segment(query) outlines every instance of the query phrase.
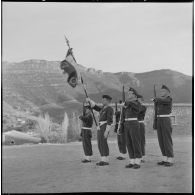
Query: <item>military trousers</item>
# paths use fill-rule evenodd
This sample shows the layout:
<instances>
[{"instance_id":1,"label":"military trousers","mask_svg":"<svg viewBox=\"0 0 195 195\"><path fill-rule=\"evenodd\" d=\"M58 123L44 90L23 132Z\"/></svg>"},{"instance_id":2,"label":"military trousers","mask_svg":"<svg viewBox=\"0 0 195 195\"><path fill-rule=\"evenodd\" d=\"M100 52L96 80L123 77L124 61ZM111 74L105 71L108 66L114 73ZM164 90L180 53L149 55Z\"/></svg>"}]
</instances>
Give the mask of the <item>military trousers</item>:
<instances>
[{"instance_id":1,"label":"military trousers","mask_svg":"<svg viewBox=\"0 0 195 195\"><path fill-rule=\"evenodd\" d=\"M157 120L157 132L158 140L160 148L162 155L170 158L174 157L173 149L172 134L172 130L171 119L168 117L158 117Z\"/></svg>"},{"instance_id":2,"label":"military trousers","mask_svg":"<svg viewBox=\"0 0 195 195\"><path fill-rule=\"evenodd\" d=\"M124 126L125 134L126 138L126 142L127 148L129 154L129 158L132 159L138 158L142 158L141 145L141 139L140 134L139 123L136 119L135 121L125 121Z\"/></svg>"},{"instance_id":3,"label":"military trousers","mask_svg":"<svg viewBox=\"0 0 195 195\"><path fill-rule=\"evenodd\" d=\"M145 154L145 124L141 122L140 124L139 122L140 126L140 130L141 144L141 149L143 157Z\"/></svg>"},{"instance_id":4,"label":"military trousers","mask_svg":"<svg viewBox=\"0 0 195 195\"><path fill-rule=\"evenodd\" d=\"M125 133L121 133L119 136L117 133L117 140L119 151L120 153L125 154L127 153L126 146L126 138Z\"/></svg>"},{"instance_id":5,"label":"military trousers","mask_svg":"<svg viewBox=\"0 0 195 195\"><path fill-rule=\"evenodd\" d=\"M106 124L103 125L99 128L101 129L97 131L97 138L98 148L101 156L109 156L109 149L107 141L107 138L104 137L104 133L106 129Z\"/></svg>"},{"instance_id":6,"label":"military trousers","mask_svg":"<svg viewBox=\"0 0 195 195\"><path fill-rule=\"evenodd\" d=\"M91 156L93 155L92 146L91 142L92 134L91 130L87 129L83 129L81 130L82 142L83 148L85 156Z\"/></svg>"}]
</instances>

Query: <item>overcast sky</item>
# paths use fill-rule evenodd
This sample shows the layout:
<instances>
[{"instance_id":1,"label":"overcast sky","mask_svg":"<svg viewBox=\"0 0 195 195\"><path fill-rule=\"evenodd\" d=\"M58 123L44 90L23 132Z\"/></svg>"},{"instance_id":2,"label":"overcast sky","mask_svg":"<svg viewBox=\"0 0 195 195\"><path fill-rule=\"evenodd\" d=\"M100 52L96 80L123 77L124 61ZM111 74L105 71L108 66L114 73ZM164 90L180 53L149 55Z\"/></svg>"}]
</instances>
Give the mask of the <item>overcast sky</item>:
<instances>
[{"instance_id":1,"label":"overcast sky","mask_svg":"<svg viewBox=\"0 0 195 195\"><path fill-rule=\"evenodd\" d=\"M64 38L64 33L68 37L78 63L87 67L91 67L105 71L114 72L125 71L139 73L159 69L170 69L178 71L192 76L192 3L54 3L38 2L40 3L20 2L16 3L12 2L2 2L3 11L2 15L3 49L3 61L17 62L29 59L63 60L67 49Z\"/></svg>"}]
</instances>

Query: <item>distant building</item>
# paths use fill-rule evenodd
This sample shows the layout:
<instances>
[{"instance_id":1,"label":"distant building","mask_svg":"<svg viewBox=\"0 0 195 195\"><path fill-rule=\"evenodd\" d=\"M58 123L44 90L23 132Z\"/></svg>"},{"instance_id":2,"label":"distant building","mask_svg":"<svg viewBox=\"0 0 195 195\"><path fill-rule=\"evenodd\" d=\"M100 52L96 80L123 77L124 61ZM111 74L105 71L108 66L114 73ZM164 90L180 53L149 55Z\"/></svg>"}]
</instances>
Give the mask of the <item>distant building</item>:
<instances>
[{"instance_id":1,"label":"distant building","mask_svg":"<svg viewBox=\"0 0 195 195\"><path fill-rule=\"evenodd\" d=\"M94 68L88 68L87 71L88 72L93 74L97 72L96 71Z\"/></svg>"},{"instance_id":2,"label":"distant building","mask_svg":"<svg viewBox=\"0 0 195 195\"><path fill-rule=\"evenodd\" d=\"M103 71L102 70L98 70L97 73L101 75L103 74Z\"/></svg>"}]
</instances>

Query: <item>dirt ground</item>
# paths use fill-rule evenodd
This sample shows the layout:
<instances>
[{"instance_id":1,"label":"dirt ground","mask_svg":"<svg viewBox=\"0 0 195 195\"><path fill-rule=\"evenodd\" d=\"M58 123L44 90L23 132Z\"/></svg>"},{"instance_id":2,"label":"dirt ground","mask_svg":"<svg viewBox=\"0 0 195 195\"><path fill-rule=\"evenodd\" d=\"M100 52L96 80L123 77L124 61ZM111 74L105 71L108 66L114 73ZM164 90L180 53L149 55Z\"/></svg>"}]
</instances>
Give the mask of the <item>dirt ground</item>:
<instances>
[{"instance_id":1,"label":"dirt ground","mask_svg":"<svg viewBox=\"0 0 195 195\"><path fill-rule=\"evenodd\" d=\"M177 193L188 193L192 192L192 137L174 137L173 140L174 144L175 164L173 167L163 167L156 164L160 157L160 152L157 140L157 138L150 138L146 140L146 162L142 164L141 168L137 170L133 169L125 169L125 166L128 162L128 160L120 161L115 159L118 153L116 140L109 140L110 154L110 166L99 167L94 164L99 160L99 156L96 141L93 141L93 148L94 154L92 163L85 164L81 163L82 150L81 143L55 144L44 144L20 146L3 146L2 167L2 185L3 193L50 193L73 192L154 192Z\"/></svg>"}]
</instances>

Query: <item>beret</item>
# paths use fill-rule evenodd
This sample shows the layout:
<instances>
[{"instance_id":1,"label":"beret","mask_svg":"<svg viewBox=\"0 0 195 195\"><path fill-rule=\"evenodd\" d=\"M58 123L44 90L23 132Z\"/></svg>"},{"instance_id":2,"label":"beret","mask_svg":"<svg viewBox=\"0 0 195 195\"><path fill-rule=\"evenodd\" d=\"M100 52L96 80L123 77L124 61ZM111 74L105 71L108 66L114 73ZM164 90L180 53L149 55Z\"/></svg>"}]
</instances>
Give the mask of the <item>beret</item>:
<instances>
[{"instance_id":1,"label":"beret","mask_svg":"<svg viewBox=\"0 0 195 195\"><path fill-rule=\"evenodd\" d=\"M161 89L166 89L169 93L170 91L170 90L166 85L162 85Z\"/></svg>"},{"instance_id":2,"label":"beret","mask_svg":"<svg viewBox=\"0 0 195 195\"><path fill-rule=\"evenodd\" d=\"M103 95L102 98L105 98L109 100L113 100L111 99L113 98L108 95Z\"/></svg>"},{"instance_id":3,"label":"beret","mask_svg":"<svg viewBox=\"0 0 195 195\"><path fill-rule=\"evenodd\" d=\"M130 86L129 91L132 91L138 98L139 95L135 89L131 87Z\"/></svg>"}]
</instances>

